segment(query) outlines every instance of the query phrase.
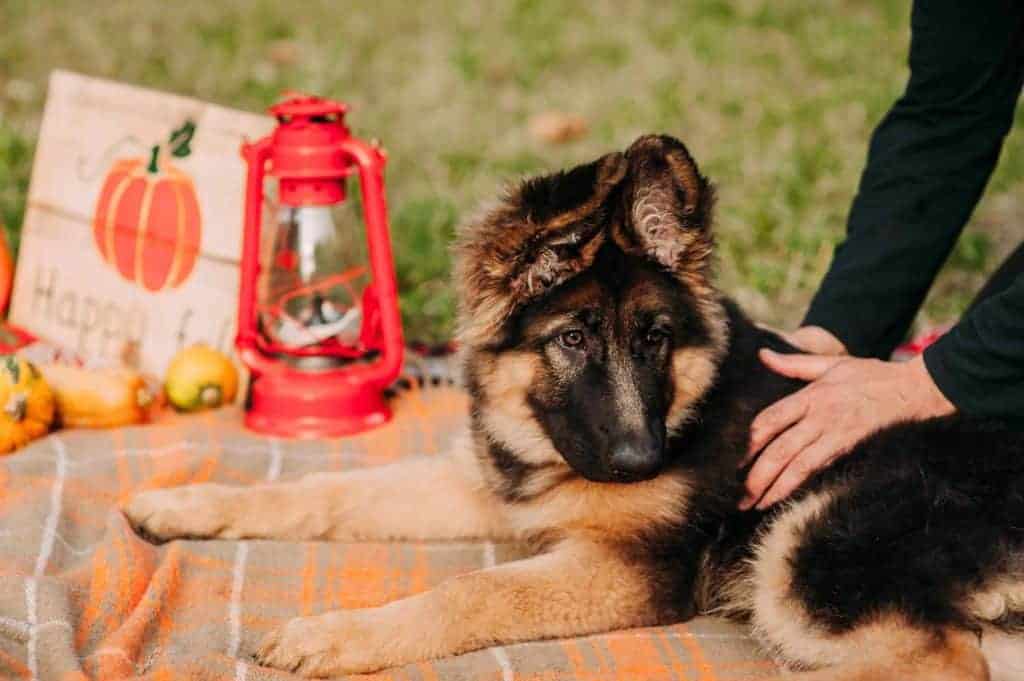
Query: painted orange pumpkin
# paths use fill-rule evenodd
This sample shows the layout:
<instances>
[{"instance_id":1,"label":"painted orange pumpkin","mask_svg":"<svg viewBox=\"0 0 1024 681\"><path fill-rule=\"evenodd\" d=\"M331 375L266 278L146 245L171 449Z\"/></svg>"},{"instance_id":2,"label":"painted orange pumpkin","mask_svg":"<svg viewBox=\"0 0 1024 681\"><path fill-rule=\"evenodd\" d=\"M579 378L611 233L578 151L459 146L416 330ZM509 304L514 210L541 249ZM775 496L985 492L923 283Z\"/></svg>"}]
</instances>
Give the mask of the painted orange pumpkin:
<instances>
[{"instance_id":1,"label":"painted orange pumpkin","mask_svg":"<svg viewBox=\"0 0 1024 681\"><path fill-rule=\"evenodd\" d=\"M126 279L154 292L179 286L189 277L197 259L201 237L201 217L196 192L190 177L163 158L162 146L153 146L148 162L140 158L117 160L105 179L94 214L93 226L96 245L104 260L111 265ZM170 154L180 158L188 155L194 125L188 123L170 136Z\"/></svg>"}]
</instances>

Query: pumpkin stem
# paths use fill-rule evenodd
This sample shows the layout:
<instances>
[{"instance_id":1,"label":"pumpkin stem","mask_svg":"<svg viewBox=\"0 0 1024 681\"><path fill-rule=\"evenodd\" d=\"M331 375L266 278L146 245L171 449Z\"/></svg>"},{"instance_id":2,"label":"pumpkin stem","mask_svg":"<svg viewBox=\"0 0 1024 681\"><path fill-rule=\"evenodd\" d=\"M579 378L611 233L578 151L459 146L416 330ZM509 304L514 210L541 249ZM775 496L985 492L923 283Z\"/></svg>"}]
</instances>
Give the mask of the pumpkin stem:
<instances>
[{"instance_id":1,"label":"pumpkin stem","mask_svg":"<svg viewBox=\"0 0 1024 681\"><path fill-rule=\"evenodd\" d=\"M189 156L191 152L190 144L194 135L196 127L195 123L191 120L186 120L181 127L174 130L170 135L167 142L171 155L177 158L183 158ZM151 155L147 170L150 174L155 174L159 172L158 160L161 148L161 145L154 145L151 149Z\"/></svg>"},{"instance_id":2,"label":"pumpkin stem","mask_svg":"<svg viewBox=\"0 0 1024 681\"><path fill-rule=\"evenodd\" d=\"M16 422L20 422L25 418L27 411L27 397L23 394L17 394L11 396L4 408L4 413Z\"/></svg>"},{"instance_id":3,"label":"pumpkin stem","mask_svg":"<svg viewBox=\"0 0 1024 681\"><path fill-rule=\"evenodd\" d=\"M159 172L158 160L160 149L160 145L154 145L151 150L150 162L147 167L147 172L154 174Z\"/></svg>"},{"instance_id":4,"label":"pumpkin stem","mask_svg":"<svg viewBox=\"0 0 1024 681\"><path fill-rule=\"evenodd\" d=\"M155 398L153 394L148 387L142 386L137 389L136 394L136 405L142 408L146 408L154 402Z\"/></svg>"},{"instance_id":5,"label":"pumpkin stem","mask_svg":"<svg viewBox=\"0 0 1024 681\"><path fill-rule=\"evenodd\" d=\"M217 407L221 405L222 399L222 390L220 386L213 384L202 387L199 398L201 405L208 407Z\"/></svg>"}]
</instances>

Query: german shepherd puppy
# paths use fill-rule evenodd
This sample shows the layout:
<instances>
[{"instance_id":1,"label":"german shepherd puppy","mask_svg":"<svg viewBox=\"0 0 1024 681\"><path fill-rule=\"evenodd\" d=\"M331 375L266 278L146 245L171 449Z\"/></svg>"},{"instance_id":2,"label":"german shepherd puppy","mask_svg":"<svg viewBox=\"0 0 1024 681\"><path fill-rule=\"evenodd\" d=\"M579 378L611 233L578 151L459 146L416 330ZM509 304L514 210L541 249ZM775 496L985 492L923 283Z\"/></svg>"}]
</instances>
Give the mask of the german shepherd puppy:
<instances>
[{"instance_id":1,"label":"german shepherd puppy","mask_svg":"<svg viewBox=\"0 0 1024 681\"><path fill-rule=\"evenodd\" d=\"M460 330L472 407L469 433L450 454L371 469L312 475L295 482L245 487L206 485L145 492L125 509L133 525L154 538L197 537L327 540L529 539L538 549L533 557L450 579L431 591L379 607L294 619L268 636L255 656L260 663L312 676L369 671L499 644L677 622L699 613L717 612L749 622L758 640L799 679L981 681L998 671L1024 679L1024 437L997 423L954 417L888 428L809 481L792 499L765 512L737 510L745 476L738 470L757 411L802 386L763 368L755 354L760 347L793 352L779 337L754 325L711 282L713 190L682 143L668 136L644 136L627 149L571 170L525 181L465 229L457 246Z\"/></svg>"}]
</instances>

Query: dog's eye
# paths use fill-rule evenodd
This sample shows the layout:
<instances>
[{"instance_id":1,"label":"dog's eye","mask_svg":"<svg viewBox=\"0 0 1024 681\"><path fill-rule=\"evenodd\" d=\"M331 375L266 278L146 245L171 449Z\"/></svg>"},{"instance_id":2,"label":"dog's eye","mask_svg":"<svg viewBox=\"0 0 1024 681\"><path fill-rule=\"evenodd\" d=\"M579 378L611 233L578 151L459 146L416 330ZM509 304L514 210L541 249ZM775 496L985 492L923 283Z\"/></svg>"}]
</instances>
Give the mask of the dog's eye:
<instances>
[{"instance_id":1,"label":"dog's eye","mask_svg":"<svg viewBox=\"0 0 1024 681\"><path fill-rule=\"evenodd\" d=\"M578 348L583 344L584 338L583 333L578 330L574 329L562 333L559 337L559 341L564 347L571 348Z\"/></svg>"},{"instance_id":2,"label":"dog's eye","mask_svg":"<svg viewBox=\"0 0 1024 681\"><path fill-rule=\"evenodd\" d=\"M659 345L669 338L669 333L661 329L654 328L647 331L644 337L644 342L649 345Z\"/></svg>"}]
</instances>

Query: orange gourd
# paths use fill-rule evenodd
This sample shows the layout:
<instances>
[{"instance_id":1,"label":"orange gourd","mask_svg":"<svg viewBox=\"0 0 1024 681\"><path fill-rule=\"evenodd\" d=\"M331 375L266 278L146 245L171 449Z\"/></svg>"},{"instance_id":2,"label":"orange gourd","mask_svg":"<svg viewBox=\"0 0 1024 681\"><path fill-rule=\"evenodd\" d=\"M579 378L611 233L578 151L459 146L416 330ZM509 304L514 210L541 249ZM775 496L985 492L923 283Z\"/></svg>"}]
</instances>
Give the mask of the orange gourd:
<instances>
[{"instance_id":1,"label":"orange gourd","mask_svg":"<svg viewBox=\"0 0 1024 681\"><path fill-rule=\"evenodd\" d=\"M58 417L61 425L74 428L106 428L139 423L147 420L154 398L143 377L136 372L127 369L107 368L90 369L57 364L44 364L38 368L53 392L56 399Z\"/></svg>"},{"instance_id":2,"label":"orange gourd","mask_svg":"<svg viewBox=\"0 0 1024 681\"><path fill-rule=\"evenodd\" d=\"M34 365L13 355L2 355L0 359L0 453L10 452L47 433L54 419L55 409L55 398L50 388Z\"/></svg>"}]
</instances>

